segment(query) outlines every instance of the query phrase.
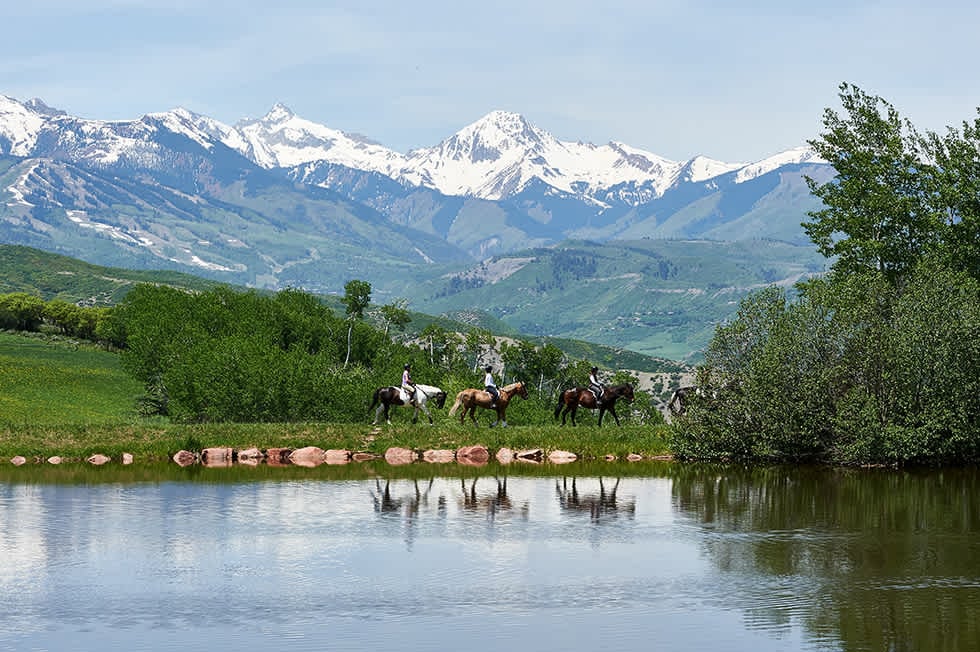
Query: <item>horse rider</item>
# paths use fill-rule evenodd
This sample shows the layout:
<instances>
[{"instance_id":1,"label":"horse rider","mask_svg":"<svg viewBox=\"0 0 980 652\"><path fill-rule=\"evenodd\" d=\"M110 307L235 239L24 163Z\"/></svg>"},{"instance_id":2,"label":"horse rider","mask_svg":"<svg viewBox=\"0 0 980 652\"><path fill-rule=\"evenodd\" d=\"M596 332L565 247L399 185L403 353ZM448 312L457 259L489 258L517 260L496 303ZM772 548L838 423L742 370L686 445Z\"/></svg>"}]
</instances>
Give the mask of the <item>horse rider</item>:
<instances>
[{"instance_id":1,"label":"horse rider","mask_svg":"<svg viewBox=\"0 0 980 652\"><path fill-rule=\"evenodd\" d=\"M596 407L601 407L602 403L601 397L604 391L604 385L599 381L598 374L598 367L593 366L590 371L588 382L588 388L594 394L596 401Z\"/></svg>"},{"instance_id":2,"label":"horse rider","mask_svg":"<svg viewBox=\"0 0 980 652\"><path fill-rule=\"evenodd\" d=\"M487 365L485 368L485 374L484 383L486 391L491 394L492 399L490 407L492 409L496 409L496 404L499 398L499 392L496 386L493 378L491 365Z\"/></svg>"},{"instance_id":3,"label":"horse rider","mask_svg":"<svg viewBox=\"0 0 980 652\"><path fill-rule=\"evenodd\" d=\"M409 395L409 405L416 406L416 395L415 397L416 388L415 384L411 377L410 370L411 372L411 364L405 363L401 381L401 387Z\"/></svg>"}]
</instances>

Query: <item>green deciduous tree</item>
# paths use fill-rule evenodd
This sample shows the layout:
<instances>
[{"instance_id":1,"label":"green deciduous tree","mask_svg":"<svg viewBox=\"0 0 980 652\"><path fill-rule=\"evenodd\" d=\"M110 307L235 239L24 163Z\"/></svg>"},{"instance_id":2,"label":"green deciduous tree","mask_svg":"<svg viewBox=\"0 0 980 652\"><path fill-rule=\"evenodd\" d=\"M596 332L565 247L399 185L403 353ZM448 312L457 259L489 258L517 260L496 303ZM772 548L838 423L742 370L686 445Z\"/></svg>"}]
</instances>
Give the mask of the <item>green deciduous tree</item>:
<instances>
[{"instance_id":1,"label":"green deciduous tree","mask_svg":"<svg viewBox=\"0 0 980 652\"><path fill-rule=\"evenodd\" d=\"M822 185L807 177L811 193L823 201L825 208L810 213L811 221L803 223L805 231L824 255L836 258L832 269L840 273L874 270L882 273L894 283L898 283L922 255L944 239L944 215L938 207L935 169L925 160L923 139L909 122L888 102L845 83L840 86L840 98L844 111L844 116L829 108L824 111L823 123L826 131L809 142L816 152L833 166L837 174L833 180Z\"/></svg>"},{"instance_id":2,"label":"green deciduous tree","mask_svg":"<svg viewBox=\"0 0 980 652\"><path fill-rule=\"evenodd\" d=\"M362 280L352 279L345 284L345 293L341 300L345 304L348 323L347 340L347 352L344 363L345 367L349 364L352 346L352 337L355 321L362 319L365 311L370 304L371 284Z\"/></svg>"}]
</instances>

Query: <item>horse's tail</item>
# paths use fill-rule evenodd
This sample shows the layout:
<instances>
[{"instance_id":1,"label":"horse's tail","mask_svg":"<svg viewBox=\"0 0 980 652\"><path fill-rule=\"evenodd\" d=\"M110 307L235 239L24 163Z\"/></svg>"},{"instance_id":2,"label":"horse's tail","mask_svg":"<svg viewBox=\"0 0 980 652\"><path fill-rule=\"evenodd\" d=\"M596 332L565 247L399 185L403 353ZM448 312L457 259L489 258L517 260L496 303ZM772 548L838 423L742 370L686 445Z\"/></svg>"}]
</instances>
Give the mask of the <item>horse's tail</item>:
<instances>
[{"instance_id":1,"label":"horse's tail","mask_svg":"<svg viewBox=\"0 0 980 652\"><path fill-rule=\"evenodd\" d=\"M454 403L448 413L449 416L454 416L457 411L462 404L462 399L464 392L460 391L457 395Z\"/></svg>"},{"instance_id":2,"label":"horse's tail","mask_svg":"<svg viewBox=\"0 0 980 652\"><path fill-rule=\"evenodd\" d=\"M380 393L383 388L377 388L374 393L371 404L369 408L369 411L377 405L379 401Z\"/></svg>"},{"instance_id":3,"label":"horse's tail","mask_svg":"<svg viewBox=\"0 0 980 652\"><path fill-rule=\"evenodd\" d=\"M557 405L554 411L554 417L555 419L559 418L562 409L564 405L564 399L565 391L561 391L559 394L558 401Z\"/></svg>"}]
</instances>

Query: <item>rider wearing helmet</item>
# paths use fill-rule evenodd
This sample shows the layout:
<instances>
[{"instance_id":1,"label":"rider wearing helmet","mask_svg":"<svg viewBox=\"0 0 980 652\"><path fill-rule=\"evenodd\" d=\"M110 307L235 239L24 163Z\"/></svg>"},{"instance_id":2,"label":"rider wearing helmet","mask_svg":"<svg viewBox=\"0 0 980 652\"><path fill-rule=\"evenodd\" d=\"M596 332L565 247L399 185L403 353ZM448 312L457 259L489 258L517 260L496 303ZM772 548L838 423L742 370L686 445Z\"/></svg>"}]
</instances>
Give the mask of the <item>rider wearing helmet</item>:
<instances>
[{"instance_id":1,"label":"rider wearing helmet","mask_svg":"<svg viewBox=\"0 0 980 652\"><path fill-rule=\"evenodd\" d=\"M601 399L604 389L604 385L599 381L598 374L598 367L593 366L591 369L588 381L590 390L594 395L596 399L596 406L601 407L602 403Z\"/></svg>"}]
</instances>

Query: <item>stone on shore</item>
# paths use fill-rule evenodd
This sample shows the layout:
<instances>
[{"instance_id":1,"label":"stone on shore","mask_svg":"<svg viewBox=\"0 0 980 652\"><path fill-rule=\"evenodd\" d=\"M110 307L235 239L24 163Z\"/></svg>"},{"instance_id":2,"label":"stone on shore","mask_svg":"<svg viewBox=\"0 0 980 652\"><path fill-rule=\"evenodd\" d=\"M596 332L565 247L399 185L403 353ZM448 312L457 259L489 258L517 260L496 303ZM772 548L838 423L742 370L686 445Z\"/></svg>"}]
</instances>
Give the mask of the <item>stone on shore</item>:
<instances>
[{"instance_id":1,"label":"stone on shore","mask_svg":"<svg viewBox=\"0 0 980 652\"><path fill-rule=\"evenodd\" d=\"M543 451L539 448L535 449L528 449L520 451L516 454L516 458L520 461L539 462L543 459Z\"/></svg>"},{"instance_id":2,"label":"stone on shore","mask_svg":"<svg viewBox=\"0 0 980 652\"><path fill-rule=\"evenodd\" d=\"M490 454L486 446L480 445L459 447L456 452L456 459L459 464L471 466L482 466L487 464L490 458Z\"/></svg>"},{"instance_id":3,"label":"stone on shore","mask_svg":"<svg viewBox=\"0 0 980 652\"><path fill-rule=\"evenodd\" d=\"M261 450L256 447L253 447L239 451L237 456L240 461L251 460L260 460L264 458L265 454Z\"/></svg>"},{"instance_id":4,"label":"stone on shore","mask_svg":"<svg viewBox=\"0 0 980 652\"><path fill-rule=\"evenodd\" d=\"M495 457L499 463L504 464L509 464L514 461L516 457L515 452L511 449L505 447L498 450Z\"/></svg>"},{"instance_id":5,"label":"stone on shore","mask_svg":"<svg viewBox=\"0 0 980 652\"><path fill-rule=\"evenodd\" d=\"M86 462L98 466L103 465L111 461L110 457L100 453L89 456L86 460Z\"/></svg>"},{"instance_id":6,"label":"stone on shore","mask_svg":"<svg viewBox=\"0 0 980 652\"><path fill-rule=\"evenodd\" d=\"M315 446L308 446L294 450L288 458L291 463L298 466L309 467L314 467L324 463L324 450Z\"/></svg>"},{"instance_id":7,"label":"stone on shore","mask_svg":"<svg viewBox=\"0 0 980 652\"><path fill-rule=\"evenodd\" d=\"M180 466L185 467L196 463L198 458L195 453L185 450L181 450L174 454L172 460Z\"/></svg>"},{"instance_id":8,"label":"stone on shore","mask_svg":"<svg viewBox=\"0 0 980 652\"><path fill-rule=\"evenodd\" d=\"M329 449L324 452L324 460L329 465L340 465L349 463L351 459L351 452L344 449Z\"/></svg>"},{"instance_id":9,"label":"stone on shore","mask_svg":"<svg viewBox=\"0 0 980 652\"><path fill-rule=\"evenodd\" d=\"M558 464L565 464L577 460L577 455L571 452L562 450L555 450L548 454L548 459L551 463Z\"/></svg>"},{"instance_id":10,"label":"stone on shore","mask_svg":"<svg viewBox=\"0 0 980 652\"><path fill-rule=\"evenodd\" d=\"M26 463L27 459L23 456L18 455L11 458L10 462L16 466L20 466Z\"/></svg>"},{"instance_id":11,"label":"stone on shore","mask_svg":"<svg viewBox=\"0 0 980 652\"><path fill-rule=\"evenodd\" d=\"M269 448L266 452L266 463L270 466L282 466L290 464L288 459L293 449L285 448Z\"/></svg>"},{"instance_id":12,"label":"stone on shore","mask_svg":"<svg viewBox=\"0 0 980 652\"><path fill-rule=\"evenodd\" d=\"M417 454L413 450L400 447L392 447L386 450L384 457L387 462L392 465L403 465L413 463L417 458Z\"/></svg>"},{"instance_id":13,"label":"stone on shore","mask_svg":"<svg viewBox=\"0 0 980 652\"><path fill-rule=\"evenodd\" d=\"M228 447L209 447L201 450L201 462L206 466L213 467L230 466L233 461L234 453L232 449Z\"/></svg>"},{"instance_id":14,"label":"stone on shore","mask_svg":"<svg viewBox=\"0 0 980 652\"><path fill-rule=\"evenodd\" d=\"M453 450L441 449L436 450L426 450L421 457L427 462L434 463L449 463L455 461L455 453Z\"/></svg>"}]
</instances>

